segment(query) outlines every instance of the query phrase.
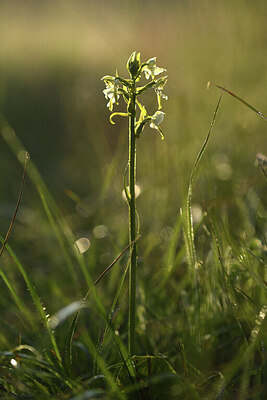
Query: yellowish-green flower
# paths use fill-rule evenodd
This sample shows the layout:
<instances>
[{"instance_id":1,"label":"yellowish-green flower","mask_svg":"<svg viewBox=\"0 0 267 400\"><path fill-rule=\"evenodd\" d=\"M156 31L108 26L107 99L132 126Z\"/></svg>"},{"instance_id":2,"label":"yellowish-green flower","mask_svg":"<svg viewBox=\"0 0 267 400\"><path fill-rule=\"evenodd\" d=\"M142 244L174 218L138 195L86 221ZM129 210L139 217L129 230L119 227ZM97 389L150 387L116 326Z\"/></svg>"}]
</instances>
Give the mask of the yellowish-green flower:
<instances>
[{"instance_id":1,"label":"yellowish-green flower","mask_svg":"<svg viewBox=\"0 0 267 400\"><path fill-rule=\"evenodd\" d=\"M163 121L164 119L165 113L161 111L156 111L152 117L151 116L150 123L150 127L154 129L158 130L159 134L160 133L162 141L164 138L164 136L162 131L159 126Z\"/></svg>"},{"instance_id":2,"label":"yellowish-green flower","mask_svg":"<svg viewBox=\"0 0 267 400\"><path fill-rule=\"evenodd\" d=\"M161 111L156 111L158 112L155 112L153 116L152 115L151 120L150 127L154 129L157 129L159 125L163 122L165 114L165 113Z\"/></svg>"},{"instance_id":3,"label":"yellowish-green flower","mask_svg":"<svg viewBox=\"0 0 267 400\"><path fill-rule=\"evenodd\" d=\"M161 109L162 107L161 102L161 98L168 100L168 96L163 93L163 91L164 87L167 82L167 76L162 78L161 78L157 80L155 85L154 88L157 95L158 105L159 107L157 108Z\"/></svg>"},{"instance_id":4,"label":"yellowish-green flower","mask_svg":"<svg viewBox=\"0 0 267 400\"><path fill-rule=\"evenodd\" d=\"M146 62L142 69L144 71L146 79L148 79L151 77L154 81L155 76L167 70L156 66L156 57L153 57Z\"/></svg>"},{"instance_id":5,"label":"yellowish-green flower","mask_svg":"<svg viewBox=\"0 0 267 400\"><path fill-rule=\"evenodd\" d=\"M103 91L104 94L106 99L109 100L107 106L111 112L113 109L113 105L115 104L113 103L118 104L119 94L118 95L119 83L120 83L118 79L113 77L103 77L105 78L101 78L104 80L106 87Z\"/></svg>"}]
</instances>

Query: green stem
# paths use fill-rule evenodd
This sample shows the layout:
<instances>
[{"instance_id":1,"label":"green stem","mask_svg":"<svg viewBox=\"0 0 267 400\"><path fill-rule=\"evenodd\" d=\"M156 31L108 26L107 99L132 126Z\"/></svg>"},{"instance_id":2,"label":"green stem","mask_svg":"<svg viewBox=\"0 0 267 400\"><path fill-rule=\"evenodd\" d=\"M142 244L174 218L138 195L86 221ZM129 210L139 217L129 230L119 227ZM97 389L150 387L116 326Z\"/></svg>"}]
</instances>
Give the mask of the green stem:
<instances>
[{"instance_id":1,"label":"green stem","mask_svg":"<svg viewBox=\"0 0 267 400\"><path fill-rule=\"evenodd\" d=\"M135 336L136 314L136 278L137 256L137 251L135 239L136 239L136 228L135 217L136 211L135 194L136 172L136 148L135 125L135 110L136 106L135 91L135 87L133 87L132 102L132 110L134 110L129 117L129 190L130 194L129 203L129 243L134 242L131 246L129 276L129 314L128 337L128 343L130 356L135 354Z\"/></svg>"}]
</instances>

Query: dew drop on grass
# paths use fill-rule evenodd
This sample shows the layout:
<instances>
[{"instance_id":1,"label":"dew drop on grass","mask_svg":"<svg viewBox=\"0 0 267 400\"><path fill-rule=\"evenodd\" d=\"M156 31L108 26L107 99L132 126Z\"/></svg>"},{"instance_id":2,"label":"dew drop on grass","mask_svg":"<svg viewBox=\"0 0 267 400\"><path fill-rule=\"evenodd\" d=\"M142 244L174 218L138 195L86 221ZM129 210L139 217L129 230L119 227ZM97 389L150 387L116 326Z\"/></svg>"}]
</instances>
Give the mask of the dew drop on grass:
<instances>
[{"instance_id":1,"label":"dew drop on grass","mask_svg":"<svg viewBox=\"0 0 267 400\"><path fill-rule=\"evenodd\" d=\"M87 251L90 247L90 242L88 238L84 237L81 238L77 240L76 240L75 244L81 254Z\"/></svg>"},{"instance_id":2,"label":"dew drop on grass","mask_svg":"<svg viewBox=\"0 0 267 400\"><path fill-rule=\"evenodd\" d=\"M25 159L29 160L29 154L28 152L24 150L20 150L18 153L18 160L22 163L26 162L25 161Z\"/></svg>"},{"instance_id":3,"label":"dew drop on grass","mask_svg":"<svg viewBox=\"0 0 267 400\"><path fill-rule=\"evenodd\" d=\"M136 199L140 196L141 192L141 187L139 185L135 185L135 197ZM122 196L123 200L127 201L124 189L122 192ZM127 186L128 192L129 190L129 186Z\"/></svg>"},{"instance_id":4,"label":"dew drop on grass","mask_svg":"<svg viewBox=\"0 0 267 400\"><path fill-rule=\"evenodd\" d=\"M192 210L193 224L197 224L202 220L203 214L201 206L198 204L192 204Z\"/></svg>"},{"instance_id":5,"label":"dew drop on grass","mask_svg":"<svg viewBox=\"0 0 267 400\"><path fill-rule=\"evenodd\" d=\"M246 259L245 254L242 254L238 256L238 259L241 264L245 259L245 257Z\"/></svg>"},{"instance_id":6,"label":"dew drop on grass","mask_svg":"<svg viewBox=\"0 0 267 400\"><path fill-rule=\"evenodd\" d=\"M199 269L203 266L203 262L204 261L200 260L196 262L195 265L195 269Z\"/></svg>"},{"instance_id":7,"label":"dew drop on grass","mask_svg":"<svg viewBox=\"0 0 267 400\"><path fill-rule=\"evenodd\" d=\"M12 358L10 361L11 365L15 368L19 367L18 366L18 362L14 359Z\"/></svg>"}]
</instances>

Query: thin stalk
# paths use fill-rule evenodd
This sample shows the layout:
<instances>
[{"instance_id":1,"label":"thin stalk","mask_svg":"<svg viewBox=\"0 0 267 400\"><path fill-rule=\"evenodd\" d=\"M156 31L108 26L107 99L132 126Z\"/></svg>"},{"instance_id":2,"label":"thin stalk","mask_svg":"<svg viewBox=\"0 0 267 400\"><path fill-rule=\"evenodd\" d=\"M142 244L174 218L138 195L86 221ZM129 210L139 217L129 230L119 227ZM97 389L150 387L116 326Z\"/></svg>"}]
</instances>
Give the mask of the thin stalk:
<instances>
[{"instance_id":1,"label":"thin stalk","mask_svg":"<svg viewBox=\"0 0 267 400\"><path fill-rule=\"evenodd\" d=\"M136 233L136 225L135 221L136 209L135 194L136 172L136 148L135 125L135 112L136 106L135 91L135 87L133 87L132 102L132 108L134 111L129 118L129 188L130 196L128 204L129 204L129 243L132 243L131 248L130 257L129 280L129 312L128 339L129 353L134 356L135 353L135 336L136 314L136 274L137 262Z\"/></svg>"},{"instance_id":2,"label":"thin stalk","mask_svg":"<svg viewBox=\"0 0 267 400\"><path fill-rule=\"evenodd\" d=\"M25 154L25 158L23 174L21 184L20 190L16 206L10 225L5 237L4 242L3 240L2 246L0 250L0 258L2 254L8 241L13 228L14 223L16 218L17 213L20 206L21 201L26 178L26 169L27 163L29 159L29 155L26 151Z\"/></svg>"}]
</instances>

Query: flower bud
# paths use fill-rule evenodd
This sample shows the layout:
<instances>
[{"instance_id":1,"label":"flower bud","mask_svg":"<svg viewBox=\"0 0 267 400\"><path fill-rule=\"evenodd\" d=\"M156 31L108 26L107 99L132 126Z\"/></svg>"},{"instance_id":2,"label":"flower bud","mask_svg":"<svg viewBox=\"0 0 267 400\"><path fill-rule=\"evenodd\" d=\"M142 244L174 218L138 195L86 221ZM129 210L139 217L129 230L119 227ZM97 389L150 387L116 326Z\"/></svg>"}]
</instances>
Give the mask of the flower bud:
<instances>
[{"instance_id":1,"label":"flower bud","mask_svg":"<svg viewBox=\"0 0 267 400\"><path fill-rule=\"evenodd\" d=\"M140 60L140 53L133 52L130 57L127 63L127 68L132 78L132 79L136 79L140 70L141 63Z\"/></svg>"}]
</instances>

